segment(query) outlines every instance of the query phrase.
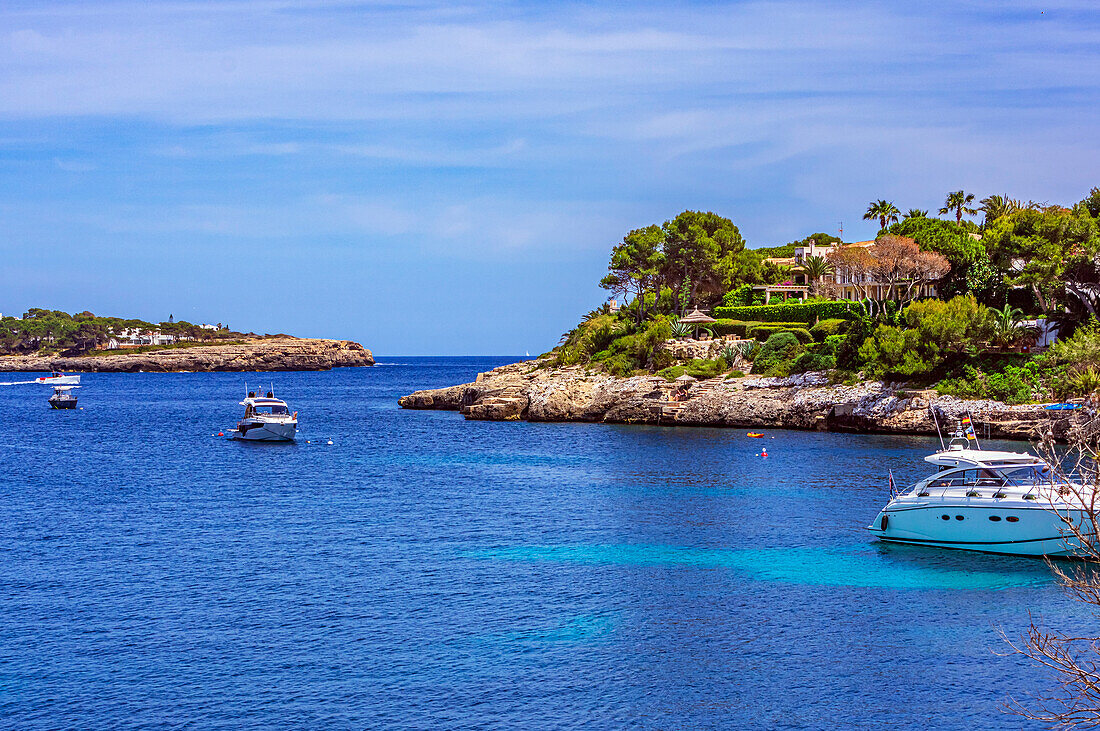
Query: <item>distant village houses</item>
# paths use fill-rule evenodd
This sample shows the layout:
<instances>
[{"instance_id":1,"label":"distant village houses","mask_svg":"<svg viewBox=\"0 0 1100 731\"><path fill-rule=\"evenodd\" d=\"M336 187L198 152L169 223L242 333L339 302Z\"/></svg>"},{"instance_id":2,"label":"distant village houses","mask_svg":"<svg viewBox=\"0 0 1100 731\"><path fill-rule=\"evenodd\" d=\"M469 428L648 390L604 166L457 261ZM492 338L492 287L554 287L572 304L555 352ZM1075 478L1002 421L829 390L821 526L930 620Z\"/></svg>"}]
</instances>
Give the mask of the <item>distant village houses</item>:
<instances>
[{"instance_id":1,"label":"distant village houses","mask_svg":"<svg viewBox=\"0 0 1100 731\"><path fill-rule=\"evenodd\" d=\"M107 342L107 349L120 349L135 348L147 346L161 346L195 340L195 338L180 334L172 333L165 333L160 330L145 330L137 328L127 328L111 334ZM202 330L214 332L227 328L220 323L214 325L204 323L199 326Z\"/></svg>"}]
</instances>

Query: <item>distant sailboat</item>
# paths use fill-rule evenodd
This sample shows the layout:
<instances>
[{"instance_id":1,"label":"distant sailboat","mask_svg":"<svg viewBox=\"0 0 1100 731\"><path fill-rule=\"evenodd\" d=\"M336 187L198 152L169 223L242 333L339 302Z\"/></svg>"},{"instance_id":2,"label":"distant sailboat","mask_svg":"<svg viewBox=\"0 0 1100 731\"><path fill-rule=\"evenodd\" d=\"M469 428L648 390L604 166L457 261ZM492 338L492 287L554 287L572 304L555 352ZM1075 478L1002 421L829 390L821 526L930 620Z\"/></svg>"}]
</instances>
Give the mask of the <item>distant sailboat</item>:
<instances>
[{"instance_id":1,"label":"distant sailboat","mask_svg":"<svg viewBox=\"0 0 1100 731\"><path fill-rule=\"evenodd\" d=\"M525 351L525 356L529 357L530 355L529 351Z\"/></svg>"}]
</instances>

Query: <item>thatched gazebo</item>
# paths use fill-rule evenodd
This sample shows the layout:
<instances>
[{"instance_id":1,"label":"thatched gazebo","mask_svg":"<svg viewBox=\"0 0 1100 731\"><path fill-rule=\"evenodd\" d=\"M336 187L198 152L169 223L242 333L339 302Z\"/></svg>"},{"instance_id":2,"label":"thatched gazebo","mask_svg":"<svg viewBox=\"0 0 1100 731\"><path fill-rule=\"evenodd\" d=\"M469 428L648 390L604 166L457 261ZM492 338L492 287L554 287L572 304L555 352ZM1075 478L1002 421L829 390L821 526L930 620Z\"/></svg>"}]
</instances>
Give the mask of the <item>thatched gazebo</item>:
<instances>
[{"instance_id":1,"label":"thatched gazebo","mask_svg":"<svg viewBox=\"0 0 1100 731\"><path fill-rule=\"evenodd\" d=\"M694 337L698 340L698 333L699 325L706 324L715 323L717 320L703 313L696 307L693 311L679 320L680 323L694 325Z\"/></svg>"}]
</instances>

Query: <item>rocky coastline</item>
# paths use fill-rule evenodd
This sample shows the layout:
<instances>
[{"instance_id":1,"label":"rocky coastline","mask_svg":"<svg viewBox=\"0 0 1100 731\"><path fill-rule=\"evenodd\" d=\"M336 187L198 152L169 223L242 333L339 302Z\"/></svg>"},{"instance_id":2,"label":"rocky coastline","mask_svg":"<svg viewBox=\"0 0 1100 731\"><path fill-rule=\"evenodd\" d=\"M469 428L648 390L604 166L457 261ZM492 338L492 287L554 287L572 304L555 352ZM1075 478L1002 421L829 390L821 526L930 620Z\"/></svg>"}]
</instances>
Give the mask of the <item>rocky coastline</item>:
<instances>
[{"instance_id":1,"label":"rocky coastline","mask_svg":"<svg viewBox=\"0 0 1100 731\"><path fill-rule=\"evenodd\" d=\"M146 352L68 357L60 356L0 356L0 372L192 372L225 371L315 371L343 367L372 366L375 362L371 351L352 341L281 337L254 339L239 343L203 345Z\"/></svg>"},{"instance_id":2,"label":"rocky coastline","mask_svg":"<svg viewBox=\"0 0 1100 731\"><path fill-rule=\"evenodd\" d=\"M771 428L893 434L936 434L936 427L928 407L933 406L950 419L971 413L981 437L1032 440L1049 433L1061 441L1084 421L1073 412L1049 411L1038 405L1009 405L994 401L970 401L939 395L934 391L905 389L904 385L869 380L855 385L830 384L826 373L808 373L786 378L747 376L735 378L721 377L691 382L682 400L669 400L676 384L657 376L615 377L586 370L582 367L549 368L535 360L507 365L479 375L474 383L416 392L399 399L401 408L455 410L472 420L572 421L601 423L750 428Z\"/></svg>"}]
</instances>

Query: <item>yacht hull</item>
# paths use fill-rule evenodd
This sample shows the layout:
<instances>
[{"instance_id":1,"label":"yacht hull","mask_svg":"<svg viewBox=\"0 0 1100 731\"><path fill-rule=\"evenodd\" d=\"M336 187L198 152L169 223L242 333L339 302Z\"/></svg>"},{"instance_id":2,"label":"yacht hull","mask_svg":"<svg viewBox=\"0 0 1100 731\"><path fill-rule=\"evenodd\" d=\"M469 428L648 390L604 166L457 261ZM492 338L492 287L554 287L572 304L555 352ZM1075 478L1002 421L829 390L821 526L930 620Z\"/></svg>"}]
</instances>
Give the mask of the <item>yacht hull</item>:
<instances>
[{"instance_id":1,"label":"yacht hull","mask_svg":"<svg viewBox=\"0 0 1100 731\"><path fill-rule=\"evenodd\" d=\"M245 420L238 423L237 429L230 433L232 439L251 441L294 441L296 435L297 421L287 421L271 422L255 420Z\"/></svg>"},{"instance_id":2,"label":"yacht hull","mask_svg":"<svg viewBox=\"0 0 1100 731\"><path fill-rule=\"evenodd\" d=\"M80 383L80 375L66 375L64 376L58 376L40 377L35 379L35 382L48 385L75 385Z\"/></svg>"},{"instance_id":3,"label":"yacht hull","mask_svg":"<svg viewBox=\"0 0 1100 731\"><path fill-rule=\"evenodd\" d=\"M1082 511L1059 511L1040 505L1010 505L938 504L884 509L867 528L877 538L889 542L1020 556L1077 556L1079 546L1068 529L1066 519L1071 519L1082 526L1087 519Z\"/></svg>"}]
</instances>

